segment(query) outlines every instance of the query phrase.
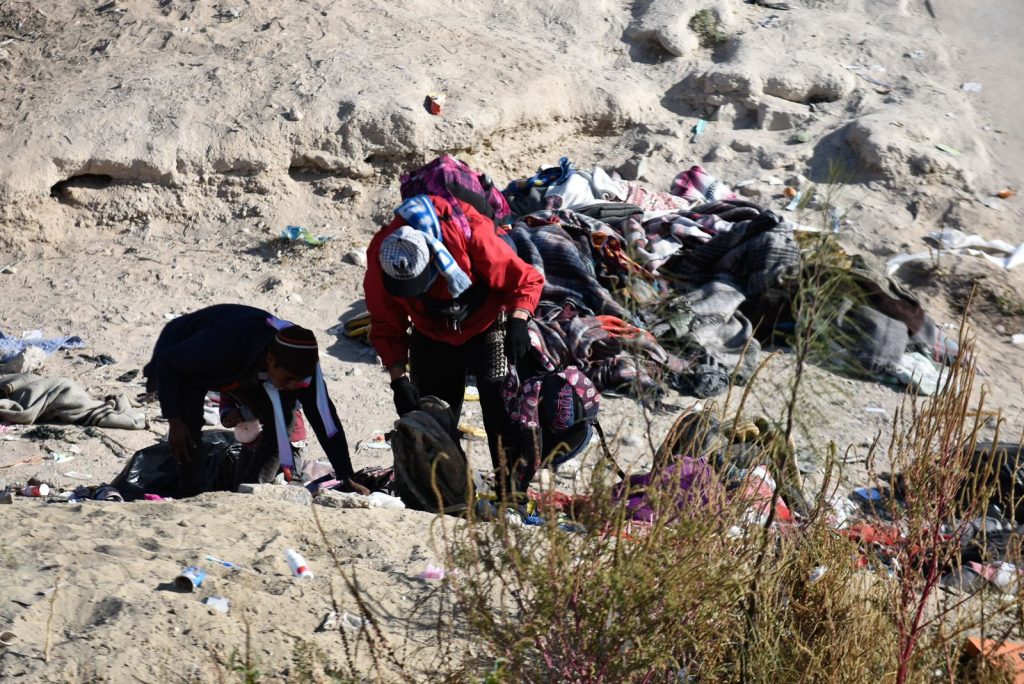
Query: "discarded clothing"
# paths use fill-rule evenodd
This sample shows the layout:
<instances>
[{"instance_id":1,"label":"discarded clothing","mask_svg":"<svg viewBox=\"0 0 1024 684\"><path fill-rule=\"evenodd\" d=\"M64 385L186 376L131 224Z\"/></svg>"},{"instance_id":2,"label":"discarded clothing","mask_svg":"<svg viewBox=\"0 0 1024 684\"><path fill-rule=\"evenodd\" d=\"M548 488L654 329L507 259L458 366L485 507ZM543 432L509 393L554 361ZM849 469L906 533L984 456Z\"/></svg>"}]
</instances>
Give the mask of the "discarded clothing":
<instances>
[{"instance_id":1,"label":"discarded clothing","mask_svg":"<svg viewBox=\"0 0 1024 684\"><path fill-rule=\"evenodd\" d=\"M29 373L0 376L0 421L19 424L48 423L74 424L123 429L144 429L146 424L144 414L130 413L131 407L125 396L111 397L104 401L95 400L78 384L68 378L49 378Z\"/></svg>"},{"instance_id":2,"label":"discarded clothing","mask_svg":"<svg viewBox=\"0 0 1024 684\"><path fill-rule=\"evenodd\" d=\"M87 347L85 341L77 335L60 336L52 338L15 338L6 335L0 330L0 363L8 361L29 347L37 347L41 349L48 355L52 354L60 349L75 349Z\"/></svg>"}]
</instances>

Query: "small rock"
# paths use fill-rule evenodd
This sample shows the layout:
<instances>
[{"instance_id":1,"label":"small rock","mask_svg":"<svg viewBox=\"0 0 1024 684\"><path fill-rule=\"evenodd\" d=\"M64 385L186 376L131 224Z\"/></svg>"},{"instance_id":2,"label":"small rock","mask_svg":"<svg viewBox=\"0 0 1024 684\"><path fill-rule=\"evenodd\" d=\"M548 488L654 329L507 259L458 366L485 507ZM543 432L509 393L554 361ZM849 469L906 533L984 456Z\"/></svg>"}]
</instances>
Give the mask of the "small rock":
<instances>
[{"instance_id":1,"label":"small rock","mask_svg":"<svg viewBox=\"0 0 1024 684\"><path fill-rule=\"evenodd\" d=\"M799 188L803 186L808 183L808 179L802 174L795 174L788 177L785 181L785 185L796 188Z\"/></svg>"},{"instance_id":2,"label":"small rock","mask_svg":"<svg viewBox=\"0 0 1024 684\"><path fill-rule=\"evenodd\" d=\"M41 368L45 363L47 357L45 352L41 349L37 347L28 347L6 363L0 364L0 373L26 373L33 372Z\"/></svg>"},{"instance_id":3,"label":"small rock","mask_svg":"<svg viewBox=\"0 0 1024 684\"><path fill-rule=\"evenodd\" d=\"M7 266L0 270L0 274L4 274L13 275L17 273L17 268L12 265L11 266Z\"/></svg>"},{"instance_id":4,"label":"small rock","mask_svg":"<svg viewBox=\"0 0 1024 684\"><path fill-rule=\"evenodd\" d=\"M335 508L370 508L370 503L368 498L354 493L347 493L330 490L322 490L312 499L314 503L324 506Z\"/></svg>"},{"instance_id":5,"label":"small rock","mask_svg":"<svg viewBox=\"0 0 1024 684\"><path fill-rule=\"evenodd\" d=\"M307 506L312 502L312 496L304 487L289 485L257 484L240 484L237 491L243 494L251 494L261 499L282 501Z\"/></svg>"},{"instance_id":6,"label":"small rock","mask_svg":"<svg viewBox=\"0 0 1024 684\"><path fill-rule=\"evenodd\" d=\"M342 262L357 266L361 268L366 268L367 264L366 249L358 249L347 252L342 258Z\"/></svg>"},{"instance_id":7,"label":"small rock","mask_svg":"<svg viewBox=\"0 0 1024 684\"><path fill-rule=\"evenodd\" d=\"M648 165L646 157L634 156L619 167L618 171L623 178L629 180L644 180L647 171Z\"/></svg>"},{"instance_id":8,"label":"small rock","mask_svg":"<svg viewBox=\"0 0 1024 684\"><path fill-rule=\"evenodd\" d=\"M182 519L177 524L182 527L190 527L191 525L188 520Z\"/></svg>"},{"instance_id":9,"label":"small rock","mask_svg":"<svg viewBox=\"0 0 1024 684\"><path fill-rule=\"evenodd\" d=\"M736 139L731 142L731 147L734 151L741 152L749 152L754 148L750 143Z\"/></svg>"},{"instance_id":10,"label":"small rock","mask_svg":"<svg viewBox=\"0 0 1024 684\"><path fill-rule=\"evenodd\" d=\"M1024 346L1024 332L1019 334L1014 334L1011 339L1012 344L1020 346Z\"/></svg>"},{"instance_id":11,"label":"small rock","mask_svg":"<svg viewBox=\"0 0 1024 684\"><path fill-rule=\"evenodd\" d=\"M295 293L290 296L291 300L295 302L300 304L303 303L303 298L297 293Z\"/></svg>"},{"instance_id":12,"label":"small rock","mask_svg":"<svg viewBox=\"0 0 1024 684\"><path fill-rule=\"evenodd\" d=\"M297 122L302 120L303 116L302 112L295 108L292 108L284 113L285 118L290 121Z\"/></svg>"},{"instance_id":13,"label":"small rock","mask_svg":"<svg viewBox=\"0 0 1024 684\"><path fill-rule=\"evenodd\" d=\"M630 447L637 447L642 446L643 442L639 436L633 435L623 435L620 439L621 443L625 446Z\"/></svg>"}]
</instances>

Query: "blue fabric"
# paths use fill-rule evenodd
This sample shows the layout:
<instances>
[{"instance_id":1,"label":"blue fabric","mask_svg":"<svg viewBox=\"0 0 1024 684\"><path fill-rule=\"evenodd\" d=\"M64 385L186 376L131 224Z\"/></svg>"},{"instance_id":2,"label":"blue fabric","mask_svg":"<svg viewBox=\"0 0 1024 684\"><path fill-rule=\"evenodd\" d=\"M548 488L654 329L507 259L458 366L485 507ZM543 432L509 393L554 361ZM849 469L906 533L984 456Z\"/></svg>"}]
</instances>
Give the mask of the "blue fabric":
<instances>
[{"instance_id":1,"label":"blue fabric","mask_svg":"<svg viewBox=\"0 0 1024 684\"><path fill-rule=\"evenodd\" d=\"M42 349L47 356L61 349L75 349L87 347L86 342L77 335L63 336L45 339L21 339L7 336L0 330L0 363L8 361L29 347L36 347Z\"/></svg>"},{"instance_id":2,"label":"blue fabric","mask_svg":"<svg viewBox=\"0 0 1024 684\"><path fill-rule=\"evenodd\" d=\"M517 198L528 194L531 189L537 187L547 187L564 183L577 170L569 158L564 156L559 159L559 165L541 170L535 175L529 178L512 181L504 191L505 195Z\"/></svg>"},{"instance_id":3,"label":"blue fabric","mask_svg":"<svg viewBox=\"0 0 1024 684\"><path fill-rule=\"evenodd\" d=\"M394 212L404 219L410 227L424 234L432 252L434 265L447 281L448 289L452 297L457 297L467 290L472 283L470 279L459 266L443 242L440 222L431 199L426 195L418 195L405 200Z\"/></svg>"}]
</instances>

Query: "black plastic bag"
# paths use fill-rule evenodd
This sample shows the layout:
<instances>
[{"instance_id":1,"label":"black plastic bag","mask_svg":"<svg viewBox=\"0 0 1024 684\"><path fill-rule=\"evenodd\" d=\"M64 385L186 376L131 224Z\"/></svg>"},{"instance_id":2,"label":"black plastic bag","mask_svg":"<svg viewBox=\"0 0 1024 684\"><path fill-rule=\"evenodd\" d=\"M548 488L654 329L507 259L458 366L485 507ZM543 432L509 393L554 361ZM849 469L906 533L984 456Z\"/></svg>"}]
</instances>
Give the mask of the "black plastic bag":
<instances>
[{"instance_id":1,"label":"black plastic bag","mask_svg":"<svg viewBox=\"0 0 1024 684\"><path fill-rule=\"evenodd\" d=\"M178 497L179 469L167 442L162 442L136 452L121 472L111 483L121 494L126 502L142 499L144 494L154 494L164 497ZM237 463L244 449L229 430L202 431L202 444L197 450L196 457L205 458L207 491L234 491L237 487L236 475Z\"/></svg>"}]
</instances>

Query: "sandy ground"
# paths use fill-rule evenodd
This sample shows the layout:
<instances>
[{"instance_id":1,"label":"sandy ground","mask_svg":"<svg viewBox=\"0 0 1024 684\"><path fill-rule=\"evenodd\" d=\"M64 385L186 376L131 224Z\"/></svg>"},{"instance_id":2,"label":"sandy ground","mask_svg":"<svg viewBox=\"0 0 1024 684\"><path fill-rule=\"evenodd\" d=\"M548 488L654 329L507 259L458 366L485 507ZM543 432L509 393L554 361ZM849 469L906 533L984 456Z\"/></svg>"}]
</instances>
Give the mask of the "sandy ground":
<instances>
[{"instance_id":1,"label":"sandy ground","mask_svg":"<svg viewBox=\"0 0 1024 684\"><path fill-rule=\"evenodd\" d=\"M1012 34L1024 18L1017 0L978 3L850 0L793 0L791 13L739 2L591 4L577 8L489 3L443 8L418 2L383 9L375 3L246 3L230 8L176 1L114 5L117 12L13 2L0 5L0 143L0 270L0 331L82 334L90 348L51 356L43 370L75 378L95 394L139 394L141 385L116 378L145 364L159 329L171 315L225 300L252 303L315 329L322 340L324 371L359 467L389 462L389 452L358 447L393 421L391 399L372 352L330 331L361 305L362 269L341 257L364 246L397 201L397 172L450 150L504 183L568 154L581 166L644 167L640 180L663 190L677 172L699 162L727 182L754 180L743 191L777 210L786 204L774 182L801 173L817 183L829 181L829 162L841 162L837 201L848 211L841 239L848 248L878 259L923 248L922 236L938 227L955 227L1017 244L1024 241L1021 197L1005 200L998 211L981 203L1002 187L1022 188L1024 142L1018 69L1024 49ZM208 494L188 502L65 505L21 499L0 509L0 629L17 633L16 644L0 652L0 678L16 681L211 681L233 650L244 650L248 620L265 677L293 682L313 643L331 664L343 660L338 637L313 632L335 597L340 610L354 610L327 548L354 569L394 643L407 643L407 658L430 662L429 623L408 618L432 587L411 578L439 556L427 514L318 508L329 535L325 543L304 507L237 494ZM973 320L989 403L1003 409L1005 431L1017 436L1024 425L1024 351L1009 340L1024 329L1024 269L1008 274L967 259L907 275L938 321L954 326L971 285L981 288ZM894 388L811 369L801 398L800 456L813 469L829 439L857 450L889 430L889 415L904 399ZM60 487L110 480L129 453L159 439L167 429L151 404L149 431L104 431L115 443L69 427L64 439L0 441L0 467L0 481L17 482L36 475ZM650 416L629 400L608 398L602 419L623 461L640 466L651 459L641 436L659 441L676 412ZM774 358L748 405L777 418L792 374L790 356ZM210 583L196 596L167 590L177 570L210 554L255 570L230 572L209 563ZM281 248L273 239L286 224L304 225L335 239L321 249ZM715 11L727 41L706 47L687 26L694 10ZM319 576L308 584L289 579L282 552L291 546L304 551ZM444 116L432 117L422 106L427 92L448 92ZM214 614L198 600L211 593L232 599L229 615ZM862 463L845 472L846 487L866 482ZM59 465L39 459L52 450L75 458ZM711 123L695 142L690 129L702 115ZM103 353L117 361L101 367L82 357ZM470 451L478 468L488 462L479 442ZM984 84L980 94L960 90L966 80ZM940 143L960 150L956 157L935 148ZM674 396L677 411L694 401Z\"/></svg>"}]
</instances>

